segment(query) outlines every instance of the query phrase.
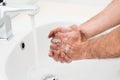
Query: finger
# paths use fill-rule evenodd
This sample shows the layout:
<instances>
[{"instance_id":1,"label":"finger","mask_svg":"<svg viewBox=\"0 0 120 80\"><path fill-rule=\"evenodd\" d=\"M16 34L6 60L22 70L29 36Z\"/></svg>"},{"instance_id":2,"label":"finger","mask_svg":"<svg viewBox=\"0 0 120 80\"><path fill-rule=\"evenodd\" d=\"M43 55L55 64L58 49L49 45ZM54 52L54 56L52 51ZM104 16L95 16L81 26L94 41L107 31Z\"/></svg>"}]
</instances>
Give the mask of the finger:
<instances>
[{"instance_id":1,"label":"finger","mask_svg":"<svg viewBox=\"0 0 120 80\"><path fill-rule=\"evenodd\" d=\"M59 27L55 29L54 29L51 31L50 32L48 36L49 38L54 37L56 33L60 32L64 32L62 33L70 31L70 28L67 28Z\"/></svg>"},{"instance_id":2,"label":"finger","mask_svg":"<svg viewBox=\"0 0 120 80\"><path fill-rule=\"evenodd\" d=\"M65 58L65 62L70 63L73 61L67 56L63 57Z\"/></svg>"},{"instance_id":3,"label":"finger","mask_svg":"<svg viewBox=\"0 0 120 80\"><path fill-rule=\"evenodd\" d=\"M57 27L59 28L56 28L50 31L49 36L48 34L48 38L54 37L56 33L61 31L61 27Z\"/></svg>"},{"instance_id":4,"label":"finger","mask_svg":"<svg viewBox=\"0 0 120 80\"><path fill-rule=\"evenodd\" d=\"M62 33L56 33L55 36L56 39L53 39L52 42L54 41L54 43L58 43L56 42L60 43L58 42L63 42L67 44L72 43L71 41L74 41L75 38L75 40L78 39L79 33L78 33L75 31L70 31L72 32ZM57 39L58 39L58 40L57 41ZM59 41L60 40L62 41Z\"/></svg>"},{"instance_id":5,"label":"finger","mask_svg":"<svg viewBox=\"0 0 120 80\"><path fill-rule=\"evenodd\" d=\"M53 51L50 50L49 55L48 53L49 57L53 57L54 54Z\"/></svg>"},{"instance_id":6,"label":"finger","mask_svg":"<svg viewBox=\"0 0 120 80\"><path fill-rule=\"evenodd\" d=\"M56 50L60 49L60 46L59 46L55 44L51 44L50 47L51 50Z\"/></svg>"},{"instance_id":7,"label":"finger","mask_svg":"<svg viewBox=\"0 0 120 80\"><path fill-rule=\"evenodd\" d=\"M63 42L61 40L57 38L53 38L52 40L51 38L51 43L56 44Z\"/></svg>"},{"instance_id":8,"label":"finger","mask_svg":"<svg viewBox=\"0 0 120 80\"><path fill-rule=\"evenodd\" d=\"M71 29L75 31L78 31L78 26L74 24L75 25L70 26Z\"/></svg>"},{"instance_id":9,"label":"finger","mask_svg":"<svg viewBox=\"0 0 120 80\"><path fill-rule=\"evenodd\" d=\"M62 50L60 56L62 58L64 58L66 56L64 52Z\"/></svg>"},{"instance_id":10,"label":"finger","mask_svg":"<svg viewBox=\"0 0 120 80\"><path fill-rule=\"evenodd\" d=\"M59 57L59 61L62 63L66 62L65 61L64 58Z\"/></svg>"},{"instance_id":11,"label":"finger","mask_svg":"<svg viewBox=\"0 0 120 80\"><path fill-rule=\"evenodd\" d=\"M62 46L62 49L65 54L68 54L70 52L71 48L71 46L67 44L67 45Z\"/></svg>"},{"instance_id":12,"label":"finger","mask_svg":"<svg viewBox=\"0 0 120 80\"><path fill-rule=\"evenodd\" d=\"M54 53L54 60L57 61L59 60L59 50L55 50L53 51Z\"/></svg>"},{"instance_id":13,"label":"finger","mask_svg":"<svg viewBox=\"0 0 120 80\"><path fill-rule=\"evenodd\" d=\"M55 38L62 40L62 39L67 37L67 34L65 33L56 33L55 36Z\"/></svg>"},{"instance_id":14,"label":"finger","mask_svg":"<svg viewBox=\"0 0 120 80\"><path fill-rule=\"evenodd\" d=\"M71 43L69 39L68 37L67 39L68 35L67 33L57 33L55 36L55 38L51 39L51 43L58 45L56 46L59 47L63 44L65 45L66 44L70 44Z\"/></svg>"},{"instance_id":15,"label":"finger","mask_svg":"<svg viewBox=\"0 0 120 80\"><path fill-rule=\"evenodd\" d=\"M74 35L74 39L75 37L81 39L79 40L83 40L81 38L81 33L78 26L77 25L73 25L72 24L71 29L75 31L75 32L71 32L71 35L76 32L76 35L75 33Z\"/></svg>"},{"instance_id":16,"label":"finger","mask_svg":"<svg viewBox=\"0 0 120 80\"><path fill-rule=\"evenodd\" d=\"M66 62L65 61L64 56L65 58L65 54L61 49L60 52L59 61L62 63Z\"/></svg>"},{"instance_id":17,"label":"finger","mask_svg":"<svg viewBox=\"0 0 120 80\"><path fill-rule=\"evenodd\" d=\"M68 63L72 62L71 58L65 54L68 54L66 53L65 52L61 50L61 55L59 56L65 60L63 61Z\"/></svg>"},{"instance_id":18,"label":"finger","mask_svg":"<svg viewBox=\"0 0 120 80\"><path fill-rule=\"evenodd\" d=\"M75 42L80 40L81 42L80 33L76 31L71 31L73 32L66 33L67 35L68 40L69 38L69 42L72 42L70 43Z\"/></svg>"},{"instance_id":19,"label":"finger","mask_svg":"<svg viewBox=\"0 0 120 80\"><path fill-rule=\"evenodd\" d=\"M65 44L69 44L70 42L69 38L70 39L71 38L69 34L71 32L66 32L68 33L57 33L55 36L56 38L61 40L61 43L60 44L64 43Z\"/></svg>"}]
</instances>

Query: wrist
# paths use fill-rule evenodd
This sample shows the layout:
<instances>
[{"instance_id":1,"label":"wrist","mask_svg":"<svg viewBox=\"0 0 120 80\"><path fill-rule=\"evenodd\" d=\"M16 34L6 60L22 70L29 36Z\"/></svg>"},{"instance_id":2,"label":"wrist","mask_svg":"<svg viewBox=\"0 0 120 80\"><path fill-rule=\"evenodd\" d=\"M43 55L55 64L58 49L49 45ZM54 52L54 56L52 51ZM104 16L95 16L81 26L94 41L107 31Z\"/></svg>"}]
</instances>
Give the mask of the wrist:
<instances>
[{"instance_id":1,"label":"wrist","mask_svg":"<svg viewBox=\"0 0 120 80\"><path fill-rule=\"evenodd\" d=\"M85 41L90 38L88 36L87 34L87 31L86 31L84 26L82 25L80 25L79 30L82 40L83 41Z\"/></svg>"},{"instance_id":2,"label":"wrist","mask_svg":"<svg viewBox=\"0 0 120 80\"><path fill-rule=\"evenodd\" d=\"M92 52L91 54L91 49L89 45L89 41L86 41L82 43L80 49L80 55L81 55L80 59L92 59L93 57Z\"/></svg>"}]
</instances>

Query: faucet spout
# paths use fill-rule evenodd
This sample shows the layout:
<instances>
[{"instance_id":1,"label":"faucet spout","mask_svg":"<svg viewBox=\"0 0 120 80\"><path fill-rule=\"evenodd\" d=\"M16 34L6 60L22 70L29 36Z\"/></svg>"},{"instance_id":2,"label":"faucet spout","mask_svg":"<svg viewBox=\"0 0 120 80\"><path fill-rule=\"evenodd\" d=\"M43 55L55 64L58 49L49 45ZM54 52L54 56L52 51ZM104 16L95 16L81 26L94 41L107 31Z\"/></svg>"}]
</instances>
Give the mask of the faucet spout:
<instances>
[{"instance_id":1,"label":"faucet spout","mask_svg":"<svg viewBox=\"0 0 120 80\"><path fill-rule=\"evenodd\" d=\"M13 13L25 13L32 16L36 15L39 11L39 7L35 6L27 5L20 5L18 6L19 5L11 7L9 6L0 6L0 9L1 13L0 11L1 16L0 23L0 39L8 39L12 37L13 35L12 30L11 19L11 15L13 15Z\"/></svg>"}]
</instances>

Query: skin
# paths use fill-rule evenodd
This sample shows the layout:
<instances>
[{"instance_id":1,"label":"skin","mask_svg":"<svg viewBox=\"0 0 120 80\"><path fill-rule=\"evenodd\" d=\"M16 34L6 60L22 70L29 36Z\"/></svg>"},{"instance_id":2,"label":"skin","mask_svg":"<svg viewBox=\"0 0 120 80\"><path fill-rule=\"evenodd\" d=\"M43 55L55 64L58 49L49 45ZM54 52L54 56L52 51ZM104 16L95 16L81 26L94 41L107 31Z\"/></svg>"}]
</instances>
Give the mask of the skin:
<instances>
[{"instance_id":1,"label":"skin","mask_svg":"<svg viewBox=\"0 0 120 80\"><path fill-rule=\"evenodd\" d=\"M88 39L100 33L113 27L119 24L120 24L120 16L119 18L120 14L120 0L113 0L105 9L95 16L91 18L91 19L86 22L82 24L81 24L79 28L80 28L80 32L81 30L85 35L87 39L88 37Z\"/></svg>"},{"instance_id":2,"label":"skin","mask_svg":"<svg viewBox=\"0 0 120 80\"><path fill-rule=\"evenodd\" d=\"M76 47L73 47L76 45L80 43L84 40L86 40L80 36L82 36L79 31L79 29L77 25L73 25L68 29L64 28L60 29L63 31L59 33L57 33L54 35L52 40L51 41L52 44L50 46L50 51L49 56L53 57L54 59L55 60L57 61L61 60L59 61L64 62L64 60L69 63L70 62L71 62L70 56L68 54L67 56L64 50L66 45L69 45L72 49L72 47L76 49ZM57 43L53 42L53 39L56 39L63 40L59 43ZM59 28L56 28L56 32L58 29ZM79 52L77 50L74 51ZM73 50L71 49L70 49L71 51ZM67 41L66 39L67 37Z\"/></svg>"},{"instance_id":3,"label":"skin","mask_svg":"<svg viewBox=\"0 0 120 80\"><path fill-rule=\"evenodd\" d=\"M92 39L81 43L81 39L80 36L77 36L75 35L79 33L77 33L73 31L74 32L69 32L62 34L58 34L55 36L59 39L62 39L58 36L62 36L61 35L66 37L70 35L71 34L75 36L70 36L70 38L62 43L58 44L58 46L54 45L54 47L52 44L51 49L55 49L58 50L63 49L61 50L65 53L64 49L60 47L62 46L61 45L65 47L67 45L65 44L70 45L70 49L68 53L65 54L71 59L74 60L87 59L96 58L100 59L101 58L109 58L120 57L120 34L119 36L120 32L120 27L118 27L118 28L107 34L99 37L97 38ZM70 39L71 37L72 39L72 40ZM56 58L55 59L56 61ZM58 61L58 58L57 59Z\"/></svg>"},{"instance_id":4,"label":"skin","mask_svg":"<svg viewBox=\"0 0 120 80\"><path fill-rule=\"evenodd\" d=\"M80 27L76 25L72 25L72 26L67 28L61 27L55 29L50 32L48 36L50 37L48 38L57 39L61 40L61 42L60 43L56 43L53 41L51 41L50 50L49 56L53 58L57 61L70 63L71 61L76 60L84 59L99 58L111 58L120 57L120 26L116 29L109 33L105 35L92 39L88 39L102 32L115 26L120 24L120 19L119 14L120 16L120 9L119 11L120 5L120 0L113 0L106 8L97 15L92 18L86 22L80 25ZM66 50L64 48L67 46L69 46L69 51L66 52ZM67 37L67 41L66 39ZM114 49L113 47L114 45Z\"/></svg>"},{"instance_id":5,"label":"skin","mask_svg":"<svg viewBox=\"0 0 120 80\"><path fill-rule=\"evenodd\" d=\"M87 44L83 46L85 46L85 48L80 51L83 53L87 53L88 57L87 55L86 58L100 58L98 59L105 58L115 58L120 57L120 25L118 28L107 34L97 38L90 40L84 44Z\"/></svg>"}]
</instances>

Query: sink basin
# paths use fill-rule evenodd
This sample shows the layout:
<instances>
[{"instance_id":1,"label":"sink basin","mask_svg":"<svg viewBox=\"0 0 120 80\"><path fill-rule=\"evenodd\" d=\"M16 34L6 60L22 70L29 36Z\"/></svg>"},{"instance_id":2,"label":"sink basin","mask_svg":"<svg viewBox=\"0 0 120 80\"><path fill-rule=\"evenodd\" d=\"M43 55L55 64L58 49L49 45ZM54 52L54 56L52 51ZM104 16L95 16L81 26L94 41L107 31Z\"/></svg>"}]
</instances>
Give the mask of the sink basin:
<instances>
[{"instance_id":1,"label":"sink basin","mask_svg":"<svg viewBox=\"0 0 120 80\"><path fill-rule=\"evenodd\" d=\"M54 28L58 26L66 26L66 27L71 25L74 23L79 24L76 22L69 22L65 21L67 22L56 22L43 25L39 26L36 30L37 34L37 45L33 44L35 43L34 41L33 32L31 32L18 42L8 57L5 68L6 73L8 80L119 80L120 78L120 60L119 58L113 59L106 59L96 60L98 59L85 60L73 61L72 63L68 64L62 64L58 62L56 62L48 56L50 42L48 38L48 33ZM37 46L38 53L36 55L35 52L35 46ZM80 21L79 23L81 23Z\"/></svg>"}]
</instances>

